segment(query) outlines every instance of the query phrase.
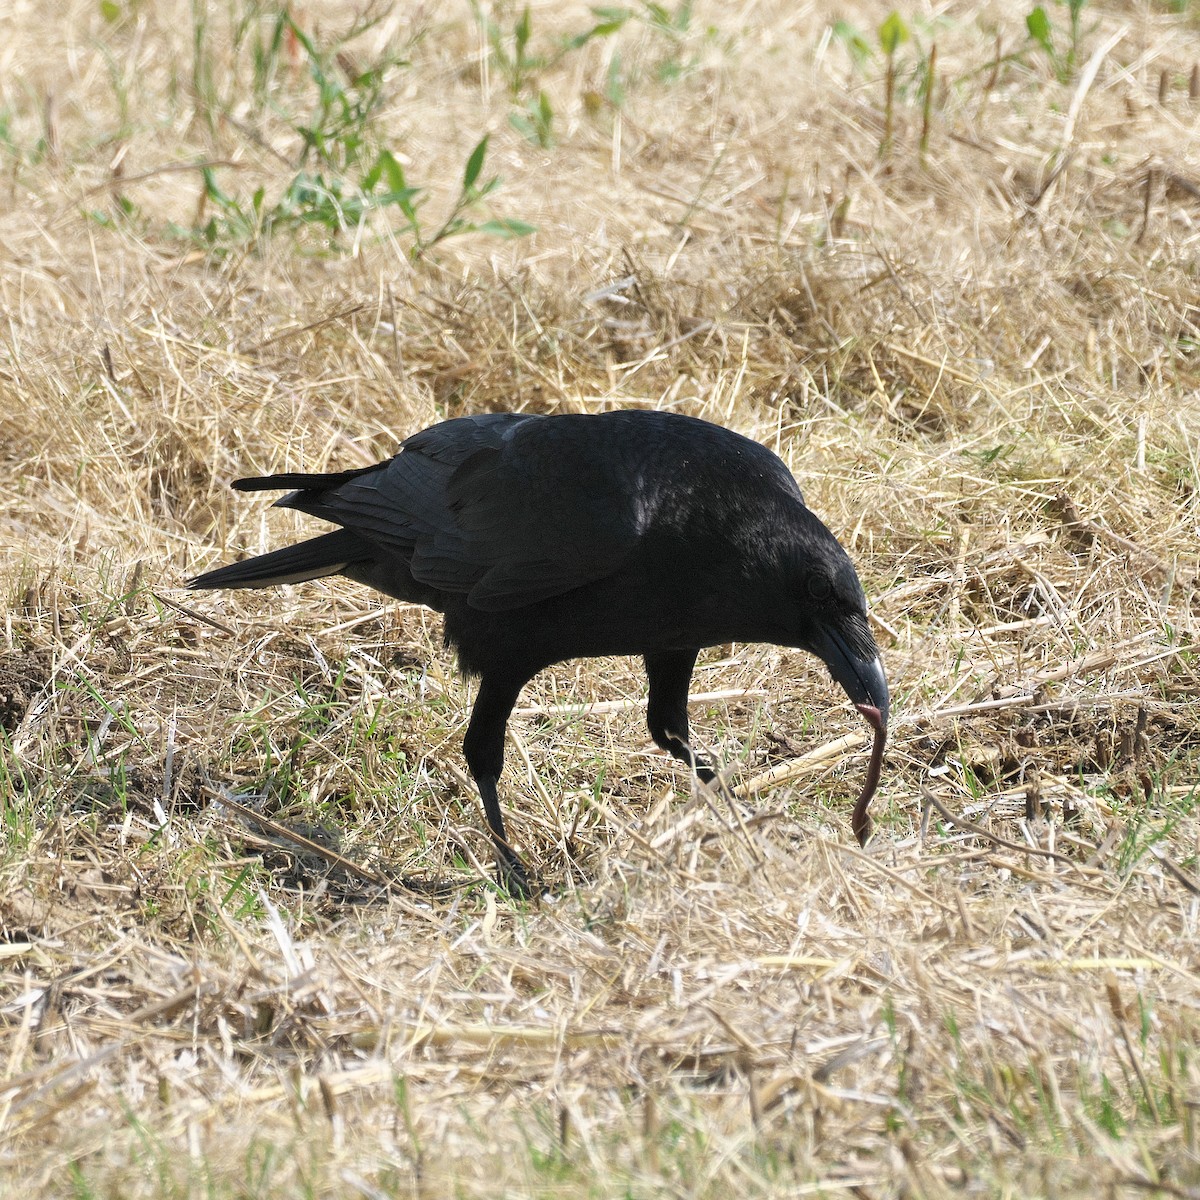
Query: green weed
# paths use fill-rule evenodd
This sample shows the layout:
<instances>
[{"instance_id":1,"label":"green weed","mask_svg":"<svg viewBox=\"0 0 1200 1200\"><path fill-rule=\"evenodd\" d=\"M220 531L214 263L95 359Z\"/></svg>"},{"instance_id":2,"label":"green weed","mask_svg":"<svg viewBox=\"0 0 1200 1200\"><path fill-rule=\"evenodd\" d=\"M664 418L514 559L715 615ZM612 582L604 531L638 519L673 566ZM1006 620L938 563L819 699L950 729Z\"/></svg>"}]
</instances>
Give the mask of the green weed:
<instances>
[{"instance_id":1,"label":"green weed","mask_svg":"<svg viewBox=\"0 0 1200 1200\"><path fill-rule=\"evenodd\" d=\"M1068 12L1068 23L1065 40L1060 37L1056 38L1051 20L1046 8L1040 4L1026 15L1026 27L1029 37L1047 56L1060 83L1068 83L1074 76L1079 63L1082 35L1082 14L1087 0L1056 0L1060 6L1065 2Z\"/></svg>"}]
</instances>

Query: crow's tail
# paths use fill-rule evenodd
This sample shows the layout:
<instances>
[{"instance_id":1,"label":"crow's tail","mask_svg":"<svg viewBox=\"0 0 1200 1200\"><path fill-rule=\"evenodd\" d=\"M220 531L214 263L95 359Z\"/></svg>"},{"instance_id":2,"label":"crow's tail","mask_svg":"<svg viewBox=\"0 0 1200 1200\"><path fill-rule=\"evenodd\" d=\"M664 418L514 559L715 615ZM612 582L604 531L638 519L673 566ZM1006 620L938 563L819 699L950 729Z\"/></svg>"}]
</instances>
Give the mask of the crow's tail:
<instances>
[{"instance_id":1,"label":"crow's tail","mask_svg":"<svg viewBox=\"0 0 1200 1200\"><path fill-rule=\"evenodd\" d=\"M378 471L379 465L369 467L354 469L341 472L320 474L306 473L283 473L259 477L246 477L235 480L231 486L237 491L289 490L305 490L326 491L331 490L361 475Z\"/></svg>"},{"instance_id":2,"label":"crow's tail","mask_svg":"<svg viewBox=\"0 0 1200 1200\"><path fill-rule=\"evenodd\" d=\"M258 588L276 585L297 583L338 573L351 563L371 558L371 550L355 533L341 529L301 543L210 571L189 581L188 586L194 589L239 588Z\"/></svg>"}]
</instances>

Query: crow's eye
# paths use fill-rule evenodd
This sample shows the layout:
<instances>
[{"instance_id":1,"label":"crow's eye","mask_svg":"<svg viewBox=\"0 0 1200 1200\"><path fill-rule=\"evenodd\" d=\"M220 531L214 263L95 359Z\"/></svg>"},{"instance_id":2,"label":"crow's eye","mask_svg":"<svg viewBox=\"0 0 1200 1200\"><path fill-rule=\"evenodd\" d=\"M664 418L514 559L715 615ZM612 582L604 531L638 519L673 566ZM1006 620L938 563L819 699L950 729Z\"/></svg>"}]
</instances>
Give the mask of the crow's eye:
<instances>
[{"instance_id":1,"label":"crow's eye","mask_svg":"<svg viewBox=\"0 0 1200 1200\"><path fill-rule=\"evenodd\" d=\"M832 594L832 586L827 577L819 573L813 573L805 578L804 589L808 600L814 603L821 604L828 602Z\"/></svg>"}]
</instances>

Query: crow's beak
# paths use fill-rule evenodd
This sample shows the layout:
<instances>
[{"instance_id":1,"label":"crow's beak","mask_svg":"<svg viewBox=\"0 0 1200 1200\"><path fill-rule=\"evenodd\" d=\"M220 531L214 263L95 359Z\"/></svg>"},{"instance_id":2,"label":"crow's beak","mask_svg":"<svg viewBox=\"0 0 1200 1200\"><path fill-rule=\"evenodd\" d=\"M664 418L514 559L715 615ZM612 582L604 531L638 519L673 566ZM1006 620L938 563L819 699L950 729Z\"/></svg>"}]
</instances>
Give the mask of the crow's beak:
<instances>
[{"instance_id":1,"label":"crow's beak","mask_svg":"<svg viewBox=\"0 0 1200 1200\"><path fill-rule=\"evenodd\" d=\"M816 651L828 667L834 680L841 685L858 710L877 732L885 732L889 710L889 694L887 682L878 653L868 660L854 652L843 637L837 631L826 631L822 643Z\"/></svg>"},{"instance_id":2,"label":"crow's beak","mask_svg":"<svg viewBox=\"0 0 1200 1200\"><path fill-rule=\"evenodd\" d=\"M868 807L880 781L887 734L889 695L887 683L878 653L868 633L866 642L875 653L868 659L852 650L847 641L836 630L825 630L817 652L830 669L833 679L842 686L858 710L876 731L865 783L852 813L851 827L860 844L865 846L870 836L871 828Z\"/></svg>"}]
</instances>

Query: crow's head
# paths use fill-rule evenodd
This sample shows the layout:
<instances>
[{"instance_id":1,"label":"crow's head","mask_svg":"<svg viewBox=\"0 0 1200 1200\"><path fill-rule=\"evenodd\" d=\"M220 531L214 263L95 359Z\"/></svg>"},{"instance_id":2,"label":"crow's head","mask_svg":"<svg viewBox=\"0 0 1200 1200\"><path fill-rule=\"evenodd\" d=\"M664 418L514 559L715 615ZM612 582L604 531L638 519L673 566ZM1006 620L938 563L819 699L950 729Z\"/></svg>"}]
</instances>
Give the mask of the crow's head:
<instances>
[{"instance_id":1,"label":"crow's head","mask_svg":"<svg viewBox=\"0 0 1200 1200\"><path fill-rule=\"evenodd\" d=\"M822 528L823 536L810 546L795 570L793 587L799 591L800 617L797 644L819 657L852 701L875 729L886 728L890 699L878 649L868 623L866 598L851 561L832 535Z\"/></svg>"}]
</instances>

